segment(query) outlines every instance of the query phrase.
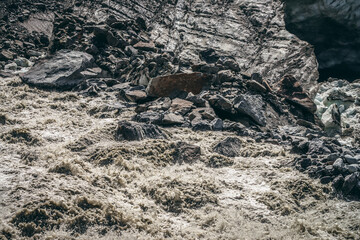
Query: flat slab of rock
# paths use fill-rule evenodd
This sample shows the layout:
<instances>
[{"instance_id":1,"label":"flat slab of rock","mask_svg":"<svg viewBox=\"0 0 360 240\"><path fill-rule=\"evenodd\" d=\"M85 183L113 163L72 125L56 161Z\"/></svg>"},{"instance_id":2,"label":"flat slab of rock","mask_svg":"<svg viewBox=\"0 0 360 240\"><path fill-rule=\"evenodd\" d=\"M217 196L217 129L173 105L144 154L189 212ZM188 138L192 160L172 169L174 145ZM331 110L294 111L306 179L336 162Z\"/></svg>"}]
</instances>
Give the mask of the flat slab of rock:
<instances>
[{"instance_id":1,"label":"flat slab of rock","mask_svg":"<svg viewBox=\"0 0 360 240\"><path fill-rule=\"evenodd\" d=\"M209 79L207 75L202 73L180 73L182 74L177 74L165 76L157 77L152 79L149 84L147 90L148 95L154 97L163 97L170 96L172 92L179 91L183 91L190 92L194 94L199 94L203 88L208 82Z\"/></svg>"},{"instance_id":2,"label":"flat slab of rock","mask_svg":"<svg viewBox=\"0 0 360 240\"><path fill-rule=\"evenodd\" d=\"M48 59L33 66L22 78L24 82L34 86L50 88L62 89L69 89L81 83L84 79L81 73L85 69L94 65L94 60L92 56L88 54L83 52L66 50L61 50L55 54L52 58Z\"/></svg>"},{"instance_id":3,"label":"flat slab of rock","mask_svg":"<svg viewBox=\"0 0 360 240\"><path fill-rule=\"evenodd\" d=\"M166 136L157 126L152 124L134 123L126 121L121 121L118 123L118 127L116 131L115 137L118 141L124 139L130 141L138 141L149 138L152 139L164 139L167 137Z\"/></svg>"}]
</instances>

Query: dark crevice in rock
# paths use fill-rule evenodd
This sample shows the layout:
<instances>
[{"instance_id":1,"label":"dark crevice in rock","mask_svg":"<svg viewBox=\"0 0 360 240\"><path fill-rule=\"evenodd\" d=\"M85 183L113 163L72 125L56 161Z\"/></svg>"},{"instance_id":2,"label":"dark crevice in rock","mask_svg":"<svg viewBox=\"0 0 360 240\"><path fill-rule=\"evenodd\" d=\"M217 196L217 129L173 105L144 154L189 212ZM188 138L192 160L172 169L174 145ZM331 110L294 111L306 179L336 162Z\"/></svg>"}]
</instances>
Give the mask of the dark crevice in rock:
<instances>
[{"instance_id":1,"label":"dark crevice in rock","mask_svg":"<svg viewBox=\"0 0 360 240\"><path fill-rule=\"evenodd\" d=\"M284 0L285 4L285 20L287 30L299 37L301 39L308 42L314 46L319 65L320 82L324 81L331 77L346 79L350 81L360 78L360 49L359 45L360 41L359 14L360 6L360 2L356 0L344 1L337 1L315 0L306 1Z\"/></svg>"}]
</instances>

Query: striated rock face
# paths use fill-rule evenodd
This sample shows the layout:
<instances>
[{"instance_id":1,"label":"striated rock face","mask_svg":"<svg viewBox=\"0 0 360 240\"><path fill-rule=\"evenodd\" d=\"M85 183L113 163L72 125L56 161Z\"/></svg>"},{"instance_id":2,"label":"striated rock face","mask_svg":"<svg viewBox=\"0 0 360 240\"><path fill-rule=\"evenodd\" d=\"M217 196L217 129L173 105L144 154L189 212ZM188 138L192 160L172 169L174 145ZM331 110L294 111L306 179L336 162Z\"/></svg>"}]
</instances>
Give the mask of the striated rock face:
<instances>
[{"instance_id":1,"label":"striated rock face","mask_svg":"<svg viewBox=\"0 0 360 240\"><path fill-rule=\"evenodd\" d=\"M206 62L210 64L223 58L231 56L239 66L241 70L251 73L259 73L272 85L276 84L285 74L292 74L301 82L306 90L310 89L318 79L317 62L312 47L287 31L285 27L283 7L280 1L265 0L225 1L199 1L185 1L187 0L161 2L153 1L141 1L136 5L130 0L111 2L110 14L125 20L134 20L141 16L145 20L151 40L158 46L162 46L165 51L173 52L179 61L180 70L205 61L198 52L212 49L218 54ZM98 9L96 16L105 20L108 15ZM104 1L103 5L108 5L108 1Z\"/></svg>"},{"instance_id":2,"label":"striated rock face","mask_svg":"<svg viewBox=\"0 0 360 240\"><path fill-rule=\"evenodd\" d=\"M359 70L360 59L360 1L356 0L313 0L309 1L285 0L286 4L286 16L285 20L289 31L295 34L302 39L314 45L316 54L319 62L319 69L321 79L325 80L329 77L335 77L353 80L360 77L360 68Z\"/></svg>"}]
</instances>

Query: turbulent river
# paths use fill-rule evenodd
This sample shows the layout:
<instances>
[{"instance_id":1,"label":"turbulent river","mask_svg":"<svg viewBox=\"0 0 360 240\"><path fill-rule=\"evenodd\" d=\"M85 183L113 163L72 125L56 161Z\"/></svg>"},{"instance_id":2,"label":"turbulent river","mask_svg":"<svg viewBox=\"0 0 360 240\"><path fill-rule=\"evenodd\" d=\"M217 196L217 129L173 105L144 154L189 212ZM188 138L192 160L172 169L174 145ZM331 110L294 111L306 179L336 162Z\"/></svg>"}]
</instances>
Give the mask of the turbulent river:
<instances>
[{"instance_id":1,"label":"turbulent river","mask_svg":"<svg viewBox=\"0 0 360 240\"><path fill-rule=\"evenodd\" d=\"M195 132L185 128L164 128L171 140L144 140L139 142L117 141L113 138L118 120L129 120L135 114L133 109L120 107L114 92L104 92L97 98L79 96L71 92L44 91L29 87L16 78L7 78L0 81L0 239L161 239L165 238L176 239L360 239L360 203L341 201L332 195L330 185L323 185L294 169L292 165L294 156L284 147L270 143L257 143L251 138L239 137L242 144L240 156L233 159L214 154L211 150L215 142L235 134L227 132ZM191 164L174 164L171 155L179 141L201 146L201 158Z\"/></svg>"}]
</instances>

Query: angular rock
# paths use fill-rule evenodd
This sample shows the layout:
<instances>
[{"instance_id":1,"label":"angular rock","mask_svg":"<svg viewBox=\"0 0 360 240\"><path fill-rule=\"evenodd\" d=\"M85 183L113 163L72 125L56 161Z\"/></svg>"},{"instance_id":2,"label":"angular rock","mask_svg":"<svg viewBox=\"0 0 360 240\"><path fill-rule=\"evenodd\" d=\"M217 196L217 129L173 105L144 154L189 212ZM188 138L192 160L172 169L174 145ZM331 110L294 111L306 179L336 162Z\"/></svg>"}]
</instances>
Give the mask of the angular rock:
<instances>
[{"instance_id":1,"label":"angular rock","mask_svg":"<svg viewBox=\"0 0 360 240\"><path fill-rule=\"evenodd\" d=\"M241 153L242 142L237 138L235 137L228 137L226 138L218 143L217 143L213 149L214 152L221 154L228 157L236 157L240 155Z\"/></svg>"},{"instance_id":2,"label":"angular rock","mask_svg":"<svg viewBox=\"0 0 360 240\"><path fill-rule=\"evenodd\" d=\"M195 131L210 131L212 130L212 126L211 123L205 120L203 120L200 118L195 118L195 119L191 121L192 130Z\"/></svg>"},{"instance_id":3,"label":"angular rock","mask_svg":"<svg viewBox=\"0 0 360 240\"><path fill-rule=\"evenodd\" d=\"M136 43L133 47L135 48L138 49L145 51L151 51L155 52L155 44L152 42L147 43L145 42L140 42Z\"/></svg>"},{"instance_id":4,"label":"angular rock","mask_svg":"<svg viewBox=\"0 0 360 240\"><path fill-rule=\"evenodd\" d=\"M209 98L209 102L211 106L212 107L217 110L218 110L229 113L234 113L233 105L229 100L224 97L220 95L214 95Z\"/></svg>"},{"instance_id":5,"label":"angular rock","mask_svg":"<svg viewBox=\"0 0 360 240\"><path fill-rule=\"evenodd\" d=\"M342 187L342 192L345 194L343 195L348 195L357 184L357 175L354 173L345 177L343 186Z\"/></svg>"},{"instance_id":6,"label":"angular rock","mask_svg":"<svg viewBox=\"0 0 360 240\"><path fill-rule=\"evenodd\" d=\"M240 114L244 114L251 118L255 123L259 125L264 126L266 125L266 119L265 115L264 108L265 103L263 101L261 96L257 95L240 94L234 101L234 107Z\"/></svg>"},{"instance_id":7,"label":"angular rock","mask_svg":"<svg viewBox=\"0 0 360 240\"><path fill-rule=\"evenodd\" d=\"M173 99L169 110L172 112L182 114L180 115L185 115L187 113L192 109L193 105L193 103L189 101L178 98L174 98L176 99Z\"/></svg>"},{"instance_id":8,"label":"angular rock","mask_svg":"<svg viewBox=\"0 0 360 240\"><path fill-rule=\"evenodd\" d=\"M263 93L267 92L266 86L265 88L262 84L261 84L258 82L254 80L251 80L247 82L247 85L250 90L257 92Z\"/></svg>"},{"instance_id":9,"label":"angular rock","mask_svg":"<svg viewBox=\"0 0 360 240\"><path fill-rule=\"evenodd\" d=\"M222 131L223 129L223 121L221 119L217 118L213 119L215 120L212 120L210 124L211 124L213 132L214 131Z\"/></svg>"},{"instance_id":10,"label":"angular rock","mask_svg":"<svg viewBox=\"0 0 360 240\"><path fill-rule=\"evenodd\" d=\"M8 50L1 50L0 53L0 61L4 61L13 60L14 58L14 53Z\"/></svg>"},{"instance_id":11,"label":"angular rock","mask_svg":"<svg viewBox=\"0 0 360 240\"><path fill-rule=\"evenodd\" d=\"M203 88L209 81L208 76L202 73L183 73L179 74L158 77L151 79L151 80L147 88L147 92L149 96L158 97L163 97L170 96L171 93L175 91L183 91L190 92L194 94L199 94Z\"/></svg>"},{"instance_id":12,"label":"angular rock","mask_svg":"<svg viewBox=\"0 0 360 240\"><path fill-rule=\"evenodd\" d=\"M65 50L61 50L52 57L42 62L38 63L31 68L22 78L23 81L28 84L40 87L63 89L69 89L79 84L84 80L80 73L87 68L93 66L93 57L87 53L75 51Z\"/></svg>"},{"instance_id":13,"label":"angular rock","mask_svg":"<svg viewBox=\"0 0 360 240\"><path fill-rule=\"evenodd\" d=\"M173 125L180 125L185 123L184 118L183 116L177 114L171 113L167 113L166 115L165 113L161 123L163 125L168 125L166 126Z\"/></svg>"},{"instance_id":14,"label":"angular rock","mask_svg":"<svg viewBox=\"0 0 360 240\"><path fill-rule=\"evenodd\" d=\"M116 131L115 138L118 140L124 139L130 141L139 141L147 138L154 139L164 139L167 137L166 136L156 125L150 124L134 123L126 121L121 121L118 123L118 127Z\"/></svg>"},{"instance_id":15,"label":"angular rock","mask_svg":"<svg viewBox=\"0 0 360 240\"><path fill-rule=\"evenodd\" d=\"M146 98L147 100L147 95L145 91L143 90L130 90L132 89L125 91L125 95L128 100L135 102L140 102L145 100Z\"/></svg>"},{"instance_id":16,"label":"angular rock","mask_svg":"<svg viewBox=\"0 0 360 240\"><path fill-rule=\"evenodd\" d=\"M163 115L157 112L151 111L144 111L146 112L142 112L136 115L135 120L139 122L142 122L156 124L160 124L163 117L161 116Z\"/></svg>"},{"instance_id":17,"label":"angular rock","mask_svg":"<svg viewBox=\"0 0 360 240\"><path fill-rule=\"evenodd\" d=\"M199 146L193 145L183 142L178 142L176 145L176 150L174 154L173 153L174 160L175 162L180 164L185 163L193 163L200 159L201 155L201 149Z\"/></svg>"},{"instance_id":18,"label":"angular rock","mask_svg":"<svg viewBox=\"0 0 360 240\"><path fill-rule=\"evenodd\" d=\"M300 107L312 114L316 112L317 108L315 104L305 92L300 84L293 76L287 75L281 79L280 84L279 82L280 88L279 93L284 95L285 97L290 103Z\"/></svg>"},{"instance_id":19,"label":"angular rock","mask_svg":"<svg viewBox=\"0 0 360 240\"><path fill-rule=\"evenodd\" d=\"M352 156L348 154L344 156L346 162L350 164L357 164L358 162L357 158Z\"/></svg>"}]
</instances>

